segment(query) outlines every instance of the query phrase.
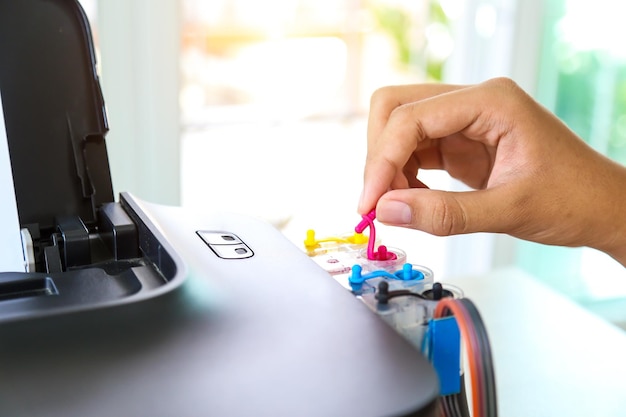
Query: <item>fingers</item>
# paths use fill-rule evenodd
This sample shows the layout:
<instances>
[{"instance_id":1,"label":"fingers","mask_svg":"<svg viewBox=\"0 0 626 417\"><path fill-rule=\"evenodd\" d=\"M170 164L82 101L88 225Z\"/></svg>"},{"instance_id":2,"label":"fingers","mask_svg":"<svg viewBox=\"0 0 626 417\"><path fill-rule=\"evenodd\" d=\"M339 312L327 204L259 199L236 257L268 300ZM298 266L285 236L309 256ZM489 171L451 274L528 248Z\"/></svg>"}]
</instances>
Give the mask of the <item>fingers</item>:
<instances>
[{"instance_id":1,"label":"fingers","mask_svg":"<svg viewBox=\"0 0 626 417\"><path fill-rule=\"evenodd\" d=\"M395 86L391 86L380 88L373 93L370 102L370 107L368 123L368 138L374 139L378 137L386 124L391 113L394 109L402 105L463 88L462 86L457 86L441 84L421 84L423 85Z\"/></svg>"},{"instance_id":2,"label":"fingers","mask_svg":"<svg viewBox=\"0 0 626 417\"><path fill-rule=\"evenodd\" d=\"M401 105L393 110L382 128L376 124L382 122L382 116L376 116L372 132L381 129L376 138L368 138L368 155L366 160L364 176L364 186L358 210L362 214L374 208L378 199L391 188L391 184L396 181L412 154L428 147L432 146L432 142L461 133L466 138L480 142L485 145L495 148L503 135L507 134L511 129L511 123L499 115L515 114L515 92L519 96L520 89L511 81L503 80L492 80L479 86L442 88L443 93L420 100ZM408 97L404 94L401 99Z\"/></svg>"},{"instance_id":3,"label":"fingers","mask_svg":"<svg viewBox=\"0 0 626 417\"><path fill-rule=\"evenodd\" d=\"M512 213L508 216L504 216L510 209L510 203L509 192L505 186L488 190L461 192L450 192L425 189L416 189L394 190L388 192L379 200L376 208L377 218L381 223L411 228L439 236L445 236L486 231L497 232L508 232L520 217L520 213Z\"/></svg>"}]
</instances>

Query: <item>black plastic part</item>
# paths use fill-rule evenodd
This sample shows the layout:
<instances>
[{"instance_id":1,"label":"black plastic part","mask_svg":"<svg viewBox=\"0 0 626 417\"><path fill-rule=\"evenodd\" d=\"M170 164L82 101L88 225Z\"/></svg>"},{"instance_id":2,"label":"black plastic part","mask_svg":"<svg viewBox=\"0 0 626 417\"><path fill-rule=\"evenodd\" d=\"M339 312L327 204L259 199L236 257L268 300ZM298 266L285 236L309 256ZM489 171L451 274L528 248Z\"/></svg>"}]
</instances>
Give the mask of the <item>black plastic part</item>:
<instances>
[{"instance_id":1,"label":"black plastic part","mask_svg":"<svg viewBox=\"0 0 626 417\"><path fill-rule=\"evenodd\" d=\"M57 219L57 226L62 238L64 259L65 268L69 268L91 264L91 254L89 236L89 231L79 217L75 216L63 216Z\"/></svg>"},{"instance_id":2,"label":"black plastic part","mask_svg":"<svg viewBox=\"0 0 626 417\"><path fill-rule=\"evenodd\" d=\"M51 315L57 310L73 309L124 298L137 293L143 288L140 281L130 268L115 275L111 275L101 268L90 268L88 269L47 274L39 273L0 273L0 317L4 320L32 316Z\"/></svg>"},{"instance_id":3,"label":"black plastic part","mask_svg":"<svg viewBox=\"0 0 626 417\"><path fill-rule=\"evenodd\" d=\"M378 290L375 296L375 297L380 304L387 304L389 300L389 284L385 281L381 281L378 286Z\"/></svg>"},{"instance_id":4,"label":"black plastic part","mask_svg":"<svg viewBox=\"0 0 626 417\"><path fill-rule=\"evenodd\" d=\"M52 246L48 246L44 248L44 256L45 270L49 273L53 273L62 272L63 270L59 248L56 244Z\"/></svg>"},{"instance_id":5,"label":"black plastic part","mask_svg":"<svg viewBox=\"0 0 626 417\"><path fill-rule=\"evenodd\" d=\"M89 226L96 221L98 205L114 200L108 160L104 138L108 129L103 100L98 79L90 29L83 11L78 2L71 0L0 0L0 87L20 223L24 224L35 223L43 231L54 230L54 217L66 215L78 216Z\"/></svg>"},{"instance_id":6,"label":"black plastic part","mask_svg":"<svg viewBox=\"0 0 626 417\"><path fill-rule=\"evenodd\" d=\"M26 278L21 273L16 279L12 280L5 277L5 279L0 281L0 301L5 300L15 299L39 296L57 295L58 291L53 280L49 277L44 276L33 278Z\"/></svg>"},{"instance_id":7,"label":"black plastic part","mask_svg":"<svg viewBox=\"0 0 626 417\"><path fill-rule=\"evenodd\" d=\"M177 270L176 263L168 251L154 234L140 218L138 214L130 207L126 201L122 198L120 202L121 206L126 209L129 216L137 226L140 254L155 266L165 279L169 281L175 277Z\"/></svg>"},{"instance_id":8,"label":"black plastic part","mask_svg":"<svg viewBox=\"0 0 626 417\"><path fill-rule=\"evenodd\" d=\"M424 291L422 295L427 299L438 301L444 298L454 298L454 294L450 291L444 288L441 283L434 283L432 289Z\"/></svg>"},{"instance_id":9,"label":"black plastic part","mask_svg":"<svg viewBox=\"0 0 626 417\"><path fill-rule=\"evenodd\" d=\"M443 296L443 286L440 284L442 283L434 283L433 286L432 290L433 292L433 299L436 300L440 300Z\"/></svg>"},{"instance_id":10,"label":"black plastic part","mask_svg":"<svg viewBox=\"0 0 626 417\"><path fill-rule=\"evenodd\" d=\"M376 299L380 305L386 305L393 298L405 296L414 297L423 299L426 298L422 295L408 290L399 290L389 291L389 285L387 281L381 281L378 285L378 289L375 295Z\"/></svg>"},{"instance_id":11,"label":"black plastic part","mask_svg":"<svg viewBox=\"0 0 626 417\"><path fill-rule=\"evenodd\" d=\"M112 254L115 260L125 260L139 257L137 229L134 223L119 203L109 203L102 206L100 213L99 226L100 236Z\"/></svg>"}]
</instances>

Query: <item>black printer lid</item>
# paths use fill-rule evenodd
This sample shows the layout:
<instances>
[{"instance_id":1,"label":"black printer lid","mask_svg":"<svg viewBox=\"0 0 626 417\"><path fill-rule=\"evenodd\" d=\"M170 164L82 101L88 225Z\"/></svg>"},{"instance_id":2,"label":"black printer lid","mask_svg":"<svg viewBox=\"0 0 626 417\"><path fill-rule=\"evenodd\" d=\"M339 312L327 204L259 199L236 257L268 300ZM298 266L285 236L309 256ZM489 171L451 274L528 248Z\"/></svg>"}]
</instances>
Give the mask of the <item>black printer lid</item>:
<instances>
[{"instance_id":1,"label":"black printer lid","mask_svg":"<svg viewBox=\"0 0 626 417\"><path fill-rule=\"evenodd\" d=\"M84 11L77 0L0 0L0 93L6 126L19 218L22 225L37 223L41 229L53 228L55 216L77 215L87 224L95 222L97 206L114 200L106 146L104 138L108 128L102 94L96 69L96 62L91 33Z\"/></svg>"}]
</instances>

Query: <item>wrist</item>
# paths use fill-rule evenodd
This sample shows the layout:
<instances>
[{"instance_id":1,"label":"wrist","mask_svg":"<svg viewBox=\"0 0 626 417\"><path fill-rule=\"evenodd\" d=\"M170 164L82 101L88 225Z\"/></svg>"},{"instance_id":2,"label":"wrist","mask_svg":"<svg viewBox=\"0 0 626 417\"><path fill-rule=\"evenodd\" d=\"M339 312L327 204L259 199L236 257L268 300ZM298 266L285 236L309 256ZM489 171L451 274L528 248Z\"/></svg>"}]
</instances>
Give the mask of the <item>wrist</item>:
<instances>
[{"instance_id":1,"label":"wrist","mask_svg":"<svg viewBox=\"0 0 626 417\"><path fill-rule=\"evenodd\" d=\"M626 247L620 250L614 252L616 253L606 252L617 261L622 264L622 266L626 267Z\"/></svg>"},{"instance_id":2,"label":"wrist","mask_svg":"<svg viewBox=\"0 0 626 417\"><path fill-rule=\"evenodd\" d=\"M607 197L611 205L605 209L598 210L597 215L603 217L604 228L598 229L603 231L604 239L597 245L593 245L593 247L606 253L626 267L626 218L623 216L626 211L626 167L615 163L611 163L612 169L614 175L610 175L612 188L610 193Z\"/></svg>"}]
</instances>

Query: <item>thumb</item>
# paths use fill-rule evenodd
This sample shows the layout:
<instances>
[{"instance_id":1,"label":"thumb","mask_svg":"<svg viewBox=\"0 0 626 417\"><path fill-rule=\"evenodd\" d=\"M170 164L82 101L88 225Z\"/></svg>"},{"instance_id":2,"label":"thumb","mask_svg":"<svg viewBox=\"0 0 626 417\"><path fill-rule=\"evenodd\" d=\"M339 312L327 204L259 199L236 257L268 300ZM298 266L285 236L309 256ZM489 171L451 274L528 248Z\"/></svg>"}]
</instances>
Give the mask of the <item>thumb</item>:
<instances>
[{"instance_id":1,"label":"thumb","mask_svg":"<svg viewBox=\"0 0 626 417\"><path fill-rule=\"evenodd\" d=\"M438 236L444 236L480 232L508 232L513 228L510 205L507 209L507 202L513 201L503 194L503 190L493 189L459 192L452 192L417 188L419 189L401 189L389 191L381 197L377 204L376 210L377 220L385 224L416 229Z\"/></svg>"}]
</instances>

